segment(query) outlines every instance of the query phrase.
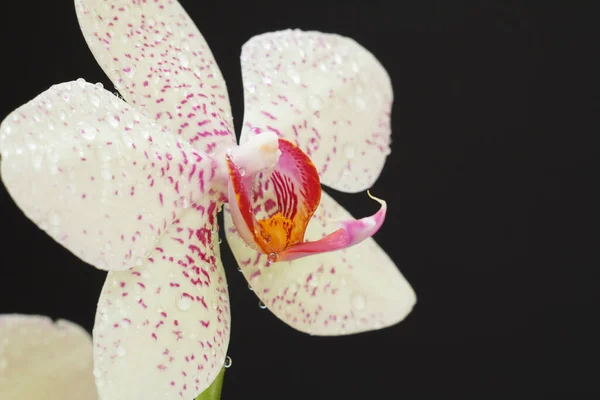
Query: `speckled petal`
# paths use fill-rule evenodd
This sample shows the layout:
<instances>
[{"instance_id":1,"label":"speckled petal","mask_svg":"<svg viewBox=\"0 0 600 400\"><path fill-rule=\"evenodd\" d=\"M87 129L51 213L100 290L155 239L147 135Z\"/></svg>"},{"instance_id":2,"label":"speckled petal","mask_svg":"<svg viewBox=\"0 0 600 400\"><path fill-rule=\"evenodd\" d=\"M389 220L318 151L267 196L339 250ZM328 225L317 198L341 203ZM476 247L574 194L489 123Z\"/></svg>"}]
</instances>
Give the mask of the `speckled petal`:
<instances>
[{"instance_id":1,"label":"speckled petal","mask_svg":"<svg viewBox=\"0 0 600 400\"><path fill-rule=\"evenodd\" d=\"M213 195L211 181L214 174L214 162L185 142L178 142L174 136L163 132L158 125L129 107L126 103L100 87L79 81L54 86L8 116L0 125L0 142L2 179L10 194L25 214L52 237L83 260L101 269L124 269L141 264L170 223L175 220L183 209L196 205L196 200Z\"/></svg>"},{"instance_id":2,"label":"speckled petal","mask_svg":"<svg viewBox=\"0 0 600 400\"><path fill-rule=\"evenodd\" d=\"M199 150L210 153L224 147L235 145L235 135L226 85L207 43L181 5L173 0L134 1L130 0L75 0L78 19L86 40L96 59L128 103L137 107L170 131L189 141Z\"/></svg>"},{"instance_id":3,"label":"speckled petal","mask_svg":"<svg viewBox=\"0 0 600 400\"><path fill-rule=\"evenodd\" d=\"M410 313L416 301L415 293L388 255L370 237L354 246L338 251L320 254L287 262L268 263L267 257L246 246L237 233L230 216L226 210L225 221L227 240L242 271L257 295L276 316L297 330L316 335L343 335L378 329L398 323ZM320 205L309 224L306 234L308 240L319 239L335 229L338 219L346 220L353 217L323 191Z\"/></svg>"},{"instance_id":4,"label":"speckled petal","mask_svg":"<svg viewBox=\"0 0 600 400\"><path fill-rule=\"evenodd\" d=\"M310 157L317 168L323 184L344 192L358 192L369 188L379 176L389 151L390 135L390 114L393 96L390 79L386 71L373 55L353 40L333 34L287 30L255 36L243 46L241 59L244 85L245 114L240 143L244 143L250 132L274 131L283 138L293 141Z\"/></svg>"},{"instance_id":5,"label":"speckled petal","mask_svg":"<svg viewBox=\"0 0 600 400\"><path fill-rule=\"evenodd\" d=\"M118 400L154 400L193 399L210 385L223 366L229 341L230 325L229 302L226 280L220 258L217 233L213 233L215 210L207 217L196 210L191 209L184 212L179 221L172 225L147 262L128 271L113 271L108 274L98 305L94 330L94 372L99 393L103 399Z\"/></svg>"},{"instance_id":6,"label":"speckled petal","mask_svg":"<svg viewBox=\"0 0 600 400\"><path fill-rule=\"evenodd\" d=\"M92 344L90 335L78 325L64 320L53 322L49 317L32 315L9 314L0 316L0 399L6 400L17 399L74 400L94 400L98 398L92 372Z\"/></svg>"}]
</instances>

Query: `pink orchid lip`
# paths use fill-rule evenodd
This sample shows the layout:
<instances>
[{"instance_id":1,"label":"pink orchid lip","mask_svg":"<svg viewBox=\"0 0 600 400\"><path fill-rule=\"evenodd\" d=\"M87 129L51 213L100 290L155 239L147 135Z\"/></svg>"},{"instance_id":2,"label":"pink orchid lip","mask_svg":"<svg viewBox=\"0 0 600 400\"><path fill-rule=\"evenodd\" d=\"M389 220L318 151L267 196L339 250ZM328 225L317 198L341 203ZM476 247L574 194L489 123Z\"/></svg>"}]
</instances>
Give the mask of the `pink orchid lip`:
<instances>
[{"instance_id":1,"label":"pink orchid lip","mask_svg":"<svg viewBox=\"0 0 600 400\"><path fill-rule=\"evenodd\" d=\"M381 204L380 210L373 215L365 218L340 221L340 228L316 241L305 241L304 237L309 221L320 203L321 189L318 173L310 158L303 151L290 141L275 137L269 138L264 134L257 134L254 142L250 141L240 147L240 152L227 155L226 160L229 172L229 201L233 220L241 237L248 245L269 256L269 262L290 261L306 256L339 250L357 244L376 233L383 223L387 209L386 202L368 193L370 197ZM273 189L276 195L277 211L265 218L258 220L253 211L253 202L250 190L256 176L261 172L269 172ZM264 159L269 159L269 153L280 151L271 168L257 168L256 164L265 164ZM254 157L248 157L252 152L247 149L255 149ZM277 146L273 146L275 139Z\"/></svg>"},{"instance_id":2,"label":"pink orchid lip","mask_svg":"<svg viewBox=\"0 0 600 400\"><path fill-rule=\"evenodd\" d=\"M300 258L312 255L339 250L353 246L374 235L382 225L385 219L387 208L387 203L383 200L373 196L367 191L369 197L378 202L381 206L378 212L373 215L356 220L357 219L340 221L341 227L337 230L316 241L308 241L296 244L288 249L279 257L279 261L291 261Z\"/></svg>"}]
</instances>

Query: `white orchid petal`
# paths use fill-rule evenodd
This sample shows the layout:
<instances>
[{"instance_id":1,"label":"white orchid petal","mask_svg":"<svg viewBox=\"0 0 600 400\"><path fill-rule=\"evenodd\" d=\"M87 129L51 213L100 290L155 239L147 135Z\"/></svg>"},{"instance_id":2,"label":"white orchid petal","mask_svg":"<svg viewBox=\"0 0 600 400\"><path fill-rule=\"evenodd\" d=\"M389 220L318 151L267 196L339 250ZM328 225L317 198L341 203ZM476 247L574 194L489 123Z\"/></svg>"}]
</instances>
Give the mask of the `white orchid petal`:
<instances>
[{"instance_id":1,"label":"white orchid petal","mask_svg":"<svg viewBox=\"0 0 600 400\"><path fill-rule=\"evenodd\" d=\"M226 280L220 257L217 234L212 232L214 225L200 212L191 209L184 212L179 221L172 225L147 262L128 271L113 271L108 274L98 305L94 330L94 354L96 383L102 399L119 400L150 400L193 399L211 384L223 366L229 341L230 327L229 301ZM209 218L216 218L216 211Z\"/></svg>"},{"instance_id":2,"label":"white orchid petal","mask_svg":"<svg viewBox=\"0 0 600 400\"><path fill-rule=\"evenodd\" d=\"M244 143L252 133L274 131L283 138L293 141L310 157L317 168L323 184L344 192L358 192L369 188L379 176L389 151L390 135L390 114L393 96L390 79L386 71L371 53L351 39L333 34L287 30L260 35L251 39L243 46L241 59L244 85L245 116L240 143Z\"/></svg>"},{"instance_id":3,"label":"white orchid petal","mask_svg":"<svg viewBox=\"0 0 600 400\"><path fill-rule=\"evenodd\" d=\"M47 316L9 314L0 316L0 399L88 400L94 400L98 398L92 372L92 343L90 335L78 325L61 319L55 323Z\"/></svg>"},{"instance_id":4,"label":"white orchid petal","mask_svg":"<svg viewBox=\"0 0 600 400\"><path fill-rule=\"evenodd\" d=\"M291 261L269 264L267 256L247 247L237 234L229 213L225 211L225 220L227 240L242 271L257 295L276 316L297 330L316 335L343 335L378 329L398 323L410 313L416 301L415 293L393 262L371 237L356 245L339 251L324 253ZM307 240L317 240L336 229L336 222L331 220L352 218L350 214L323 191L320 205L309 224L306 234Z\"/></svg>"},{"instance_id":5,"label":"white orchid petal","mask_svg":"<svg viewBox=\"0 0 600 400\"><path fill-rule=\"evenodd\" d=\"M94 85L79 81L54 86L8 116L0 125L0 142L2 179L10 194L25 214L52 237L83 260L101 269L126 269L142 262L169 225L183 209L195 205L194 200L208 196L213 162L186 143L178 143L172 135L162 132L161 128L110 93Z\"/></svg>"},{"instance_id":6,"label":"white orchid petal","mask_svg":"<svg viewBox=\"0 0 600 400\"><path fill-rule=\"evenodd\" d=\"M138 1L124 0L76 0L77 15L85 38L97 61L126 100L173 133L192 143L194 147L207 153L235 144L235 137L227 88L209 47L189 16L177 1L169 0Z\"/></svg>"}]
</instances>

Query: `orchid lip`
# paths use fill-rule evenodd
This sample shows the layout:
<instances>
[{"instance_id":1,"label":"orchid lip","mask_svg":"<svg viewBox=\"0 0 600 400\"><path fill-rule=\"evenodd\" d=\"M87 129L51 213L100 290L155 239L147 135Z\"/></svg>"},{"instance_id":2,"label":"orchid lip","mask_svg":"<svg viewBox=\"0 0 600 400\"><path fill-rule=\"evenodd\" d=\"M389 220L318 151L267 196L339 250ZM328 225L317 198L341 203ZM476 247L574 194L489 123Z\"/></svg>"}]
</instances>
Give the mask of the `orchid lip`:
<instances>
[{"instance_id":1,"label":"orchid lip","mask_svg":"<svg viewBox=\"0 0 600 400\"><path fill-rule=\"evenodd\" d=\"M268 255L268 262L287 261L316 254L338 250L354 245L371 236L380 228L385 218L387 207L386 203L368 193L370 197L381 204L380 210L372 216L360 219L340 221L340 228L317 241L305 241L305 232L309 222L320 202L321 190L318 174L315 167L309 157L293 143L268 132L253 136L245 143L226 157L230 176L229 195L233 219L243 240L250 246L260 252ZM270 189L273 198L261 204L256 204L259 196L264 196L263 188ZM269 211L267 206L276 202L276 207ZM264 213L268 211L263 218L257 217L257 213ZM257 180L261 192L257 194L256 186Z\"/></svg>"}]
</instances>

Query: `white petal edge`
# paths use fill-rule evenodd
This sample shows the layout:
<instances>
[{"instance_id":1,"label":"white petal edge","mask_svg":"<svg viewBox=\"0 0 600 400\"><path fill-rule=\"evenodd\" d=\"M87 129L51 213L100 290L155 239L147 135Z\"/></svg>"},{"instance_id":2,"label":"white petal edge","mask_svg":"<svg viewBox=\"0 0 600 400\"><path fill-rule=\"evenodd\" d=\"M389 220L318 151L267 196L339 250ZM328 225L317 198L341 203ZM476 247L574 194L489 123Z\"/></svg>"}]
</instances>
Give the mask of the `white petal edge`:
<instances>
[{"instance_id":1,"label":"white petal edge","mask_svg":"<svg viewBox=\"0 0 600 400\"><path fill-rule=\"evenodd\" d=\"M244 120L240 143L244 143L252 132L274 131L284 138L293 141L310 157L317 168L323 184L345 192L358 192L370 188L380 174L388 154L391 134L390 115L393 98L391 82L386 71L373 54L352 39L338 35L311 31L286 30L259 35L252 38L243 46L241 58L244 87Z\"/></svg>"},{"instance_id":2,"label":"white petal edge","mask_svg":"<svg viewBox=\"0 0 600 400\"><path fill-rule=\"evenodd\" d=\"M127 0L75 0L77 15L83 34L95 58L127 102L145 112L158 123L182 139L191 142L195 148L208 153L234 146L236 141L227 89L225 82L207 43L179 2L172 0L135 1Z\"/></svg>"},{"instance_id":3,"label":"white petal edge","mask_svg":"<svg viewBox=\"0 0 600 400\"><path fill-rule=\"evenodd\" d=\"M101 398L112 400L152 400L193 399L210 385L224 365L230 334L229 300L226 280L220 257L218 239L214 223L216 211L208 217L192 208L182 213L180 220L173 224L148 260L142 265L127 271L113 271L109 272L99 300L94 329L94 373Z\"/></svg>"},{"instance_id":4,"label":"white petal edge","mask_svg":"<svg viewBox=\"0 0 600 400\"><path fill-rule=\"evenodd\" d=\"M416 302L415 292L386 253L370 238L352 247L338 251L320 254L287 262L268 263L267 257L246 246L237 233L227 208L224 214L227 240L244 275L261 301L279 318L297 330L314 335L330 336L351 334L384 328L402 321L411 311ZM336 229L336 220L343 220L351 218L350 214L323 191L320 205L308 226L305 239L316 240Z\"/></svg>"},{"instance_id":5,"label":"white petal edge","mask_svg":"<svg viewBox=\"0 0 600 400\"><path fill-rule=\"evenodd\" d=\"M3 181L13 199L26 215L53 238L83 260L101 269L123 270L141 264L170 223L175 220L181 210L195 205L196 200L208 196L215 167L214 162L185 142L179 142L170 134L108 91L80 80L54 86L9 115L0 126L1 175Z\"/></svg>"},{"instance_id":6,"label":"white petal edge","mask_svg":"<svg viewBox=\"0 0 600 400\"><path fill-rule=\"evenodd\" d=\"M13 399L76 400L98 400L92 372L92 343L90 335L81 327L69 321L61 320L54 322L48 317L36 315L5 314L0 316L0 398L8 400Z\"/></svg>"}]
</instances>

